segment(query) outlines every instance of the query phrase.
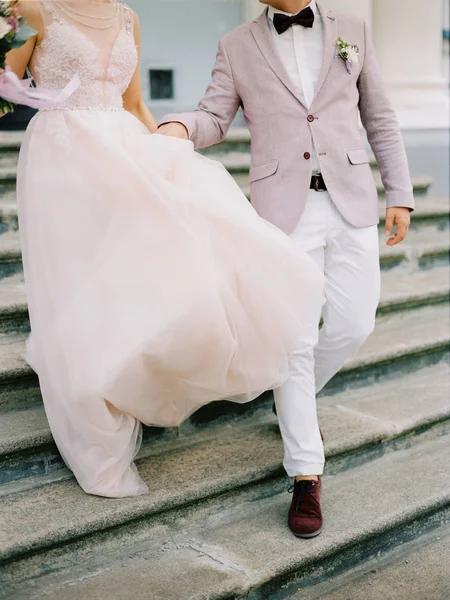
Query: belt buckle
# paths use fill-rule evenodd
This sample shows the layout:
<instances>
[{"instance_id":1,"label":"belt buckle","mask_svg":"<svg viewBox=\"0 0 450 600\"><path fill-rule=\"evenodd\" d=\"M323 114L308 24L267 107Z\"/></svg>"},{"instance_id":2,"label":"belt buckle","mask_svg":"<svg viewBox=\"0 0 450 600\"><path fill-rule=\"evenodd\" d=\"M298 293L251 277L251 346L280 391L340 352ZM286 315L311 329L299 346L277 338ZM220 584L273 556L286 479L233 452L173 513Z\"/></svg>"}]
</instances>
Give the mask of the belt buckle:
<instances>
[{"instance_id":1,"label":"belt buckle","mask_svg":"<svg viewBox=\"0 0 450 600\"><path fill-rule=\"evenodd\" d=\"M314 182L314 188L313 188L316 192L320 192L324 190L319 187L320 182L320 178L319 175L315 175L313 176Z\"/></svg>"}]
</instances>

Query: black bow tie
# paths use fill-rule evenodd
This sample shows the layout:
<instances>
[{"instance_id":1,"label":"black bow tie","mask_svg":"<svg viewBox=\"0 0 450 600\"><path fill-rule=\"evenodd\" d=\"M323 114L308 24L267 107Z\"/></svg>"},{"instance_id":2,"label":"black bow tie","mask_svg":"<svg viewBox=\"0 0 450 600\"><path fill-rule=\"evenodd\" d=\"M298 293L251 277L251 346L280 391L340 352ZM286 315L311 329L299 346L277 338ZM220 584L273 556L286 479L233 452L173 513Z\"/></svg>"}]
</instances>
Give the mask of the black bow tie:
<instances>
[{"instance_id":1,"label":"black bow tie","mask_svg":"<svg viewBox=\"0 0 450 600\"><path fill-rule=\"evenodd\" d=\"M296 24L301 25L307 28L312 28L314 23L315 16L313 11L311 7L307 7L298 14L293 16L289 16L281 13L277 13L274 15L273 22L278 34L281 34L288 30L292 25Z\"/></svg>"}]
</instances>

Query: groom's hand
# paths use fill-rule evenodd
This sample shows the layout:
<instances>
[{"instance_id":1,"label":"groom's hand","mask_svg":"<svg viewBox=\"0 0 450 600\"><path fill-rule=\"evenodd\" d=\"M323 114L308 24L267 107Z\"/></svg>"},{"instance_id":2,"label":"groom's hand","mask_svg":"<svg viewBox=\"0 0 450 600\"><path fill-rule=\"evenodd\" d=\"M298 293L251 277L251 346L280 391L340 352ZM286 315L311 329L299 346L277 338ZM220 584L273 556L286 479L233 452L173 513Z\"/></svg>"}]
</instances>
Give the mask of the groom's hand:
<instances>
[{"instance_id":1,"label":"groom's hand","mask_svg":"<svg viewBox=\"0 0 450 600\"><path fill-rule=\"evenodd\" d=\"M186 127L182 124L178 122L172 122L163 125L159 127L157 133L168 136L175 137L182 139L189 140L189 133Z\"/></svg>"},{"instance_id":2,"label":"groom's hand","mask_svg":"<svg viewBox=\"0 0 450 600\"><path fill-rule=\"evenodd\" d=\"M393 246L401 242L406 238L410 225L410 209L403 207L393 207L387 209L386 216L385 235L390 238L386 241L388 246ZM394 225L397 225L397 231L393 236Z\"/></svg>"}]
</instances>

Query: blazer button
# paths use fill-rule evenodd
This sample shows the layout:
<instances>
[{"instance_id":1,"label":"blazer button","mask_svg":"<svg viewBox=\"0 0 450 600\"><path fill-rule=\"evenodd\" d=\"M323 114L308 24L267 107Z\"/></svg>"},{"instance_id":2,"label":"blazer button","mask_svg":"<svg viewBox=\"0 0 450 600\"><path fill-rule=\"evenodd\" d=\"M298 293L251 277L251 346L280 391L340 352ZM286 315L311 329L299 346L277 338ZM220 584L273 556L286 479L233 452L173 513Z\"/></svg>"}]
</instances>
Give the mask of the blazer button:
<instances>
[{"instance_id":1,"label":"blazer button","mask_svg":"<svg viewBox=\"0 0 450 600\"><path fill-rule=\"evenodd\" d=\"M311 154L309 152L305 152L304 155L304 159L309 160L311 158Z\"/></svg>"},{"instance_id":2,"label":"blazer button","mask_svg":"<svg viewBox=\"0 0 450 600\"><path fill-rule=\"evenodd\" d=\"M314 121L315 119L316 118L312 115L308 115L307 119L310 123Z\"/></svg>"}]
</instances>

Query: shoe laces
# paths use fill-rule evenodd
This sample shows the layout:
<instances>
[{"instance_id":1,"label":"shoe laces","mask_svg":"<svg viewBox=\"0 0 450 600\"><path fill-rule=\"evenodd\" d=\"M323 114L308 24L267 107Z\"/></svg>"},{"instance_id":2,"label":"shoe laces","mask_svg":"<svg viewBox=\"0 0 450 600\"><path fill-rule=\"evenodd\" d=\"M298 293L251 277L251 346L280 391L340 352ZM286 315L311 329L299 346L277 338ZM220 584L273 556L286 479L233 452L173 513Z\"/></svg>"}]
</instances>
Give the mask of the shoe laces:
<instances>
[{"instance_id":1,"label":"shoe laces","mask_svg":"<svg viewBox=\"0 0 450 600\"><path fill-rule=\"evenodd\" d=\"M289 488L288 492L297 494L295 511L298 512L300 505L304 500L308 492L310 492L312 488L314 488L318 481L310 480L300 480L302 481L297 481Z\"/></svg>"}]
</instances>

